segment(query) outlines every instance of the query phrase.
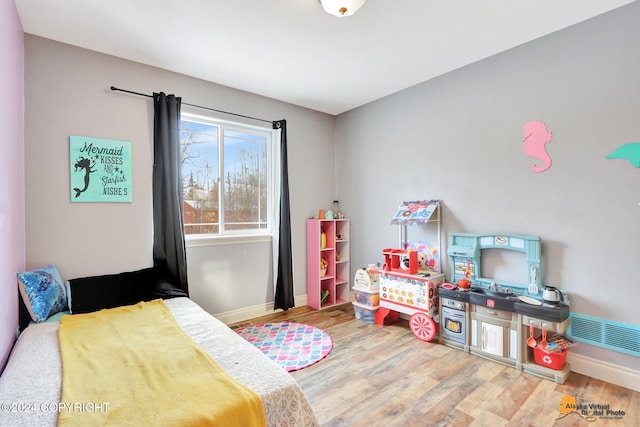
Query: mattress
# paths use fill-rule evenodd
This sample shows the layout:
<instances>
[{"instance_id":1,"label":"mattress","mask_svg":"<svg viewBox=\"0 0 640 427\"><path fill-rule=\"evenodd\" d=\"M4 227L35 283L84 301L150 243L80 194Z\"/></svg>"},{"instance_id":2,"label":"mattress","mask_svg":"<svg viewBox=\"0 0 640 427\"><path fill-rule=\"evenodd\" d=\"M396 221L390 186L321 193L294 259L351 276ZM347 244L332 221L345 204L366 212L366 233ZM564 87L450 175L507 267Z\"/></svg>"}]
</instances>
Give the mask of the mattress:
<instances>
[{"instance_id":1,"label":"mattress","mask_svg":"<svg viewBox=\"0 0 640 427\"><path fill-rule=\"evenodd\" d=\"M191 300L182 297L164 300L184 331L226 370L234 379L250 388L261 397L264 407L268 426L320 426L318 421L306 397L293 378L282 368L220 321L206 312ZM61 361L58 340L59 321L31 324L24 330L17 341L0 380L0 426L56 426L61 390Z\"/></svg>"}]
</instances>

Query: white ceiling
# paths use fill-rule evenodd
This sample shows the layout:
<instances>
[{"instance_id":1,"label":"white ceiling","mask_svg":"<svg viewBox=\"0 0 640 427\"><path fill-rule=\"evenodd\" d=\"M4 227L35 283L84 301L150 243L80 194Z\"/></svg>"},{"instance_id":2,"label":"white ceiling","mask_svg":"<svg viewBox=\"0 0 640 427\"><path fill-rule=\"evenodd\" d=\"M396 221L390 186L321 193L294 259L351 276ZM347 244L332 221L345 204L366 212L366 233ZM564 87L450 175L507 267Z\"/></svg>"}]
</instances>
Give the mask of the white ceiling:
<instances>
[{"instance_id":1,"label":"white ceiling","mask_svg":"<svg viewBox=\"0 0 640 427\"><path fill-rule=\"evenodd\" d=\"M338 18L325 13L316 0L15 0L24 32L165 69L327 113L336 115L492 55L629 3L634 0L368 0L354 16Z\"/></svg>"}]
</instances>

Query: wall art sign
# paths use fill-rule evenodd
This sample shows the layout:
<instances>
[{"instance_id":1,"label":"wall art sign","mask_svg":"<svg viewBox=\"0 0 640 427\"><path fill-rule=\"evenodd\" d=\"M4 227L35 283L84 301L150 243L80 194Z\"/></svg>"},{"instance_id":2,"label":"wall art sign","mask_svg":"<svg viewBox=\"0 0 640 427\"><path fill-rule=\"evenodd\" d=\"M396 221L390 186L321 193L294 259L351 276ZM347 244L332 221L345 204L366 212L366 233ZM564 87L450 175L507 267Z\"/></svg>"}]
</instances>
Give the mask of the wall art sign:
<instances>
[{"instance_id":1,"label":"wall art sign","mask_svg":"<svg viewBox=\"0 0 640 427\"><path fill-rule=\"evenodd\" d=\"M71 202L132 202L132 181L131 146L130 142L71 135L70 140L70 182Z\"/></svg>"}]
</instances>

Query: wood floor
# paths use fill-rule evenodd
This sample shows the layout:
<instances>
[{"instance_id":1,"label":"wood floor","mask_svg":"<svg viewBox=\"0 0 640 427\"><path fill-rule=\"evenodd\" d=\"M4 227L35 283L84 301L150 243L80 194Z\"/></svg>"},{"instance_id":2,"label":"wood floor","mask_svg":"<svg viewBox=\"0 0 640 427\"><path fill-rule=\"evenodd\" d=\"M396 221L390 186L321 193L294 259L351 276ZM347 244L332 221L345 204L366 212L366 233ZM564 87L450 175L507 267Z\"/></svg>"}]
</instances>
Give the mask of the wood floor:
<instances>
[{"instance_id":1,"label":"wood floor","mask_svg":"<svg viewBox=\"0 0 640 427\"><path fill-rule=\"evenodd\" d=\"M560 385L440 344L422 342L413 336L404 320L383 327L355 319L351 303L340 306L321 311L303 307L230 325L234 328L272 321L288 321L311 324L330 332L334 342L333 350L328 357L313 366L291 373L304 391L323 426L594 426L640 426L640 393L572 372L565 384ZM561 418L560 403L564 396L572 396L579 405L609 405L610 411L624 411L624 417L617 419L608 419L598 416L590 421L573 412Z\"/></svg>"}]
</instances>

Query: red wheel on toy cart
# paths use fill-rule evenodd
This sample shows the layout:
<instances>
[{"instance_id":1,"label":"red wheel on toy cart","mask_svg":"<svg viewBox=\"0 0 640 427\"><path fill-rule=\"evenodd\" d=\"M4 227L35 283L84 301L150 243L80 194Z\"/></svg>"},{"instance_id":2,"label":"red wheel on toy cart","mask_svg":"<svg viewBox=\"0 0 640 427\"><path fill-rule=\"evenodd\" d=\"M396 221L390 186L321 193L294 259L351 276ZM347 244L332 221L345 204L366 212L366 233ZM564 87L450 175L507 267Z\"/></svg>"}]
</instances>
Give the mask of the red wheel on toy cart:
<instances>
[{"instance_id":1,"label":"red wheel on toy cart","mask_svg":"<svg viewBox=\"0 0 640 427\"><path fill-rule=\"evenodd\" d=\"M421 312L417 312L410 316L409 323L410 329L413 334L420 340L429 342L435 337L437 330L437 325L432 318Z\"/></svg>"}]
</instances>

